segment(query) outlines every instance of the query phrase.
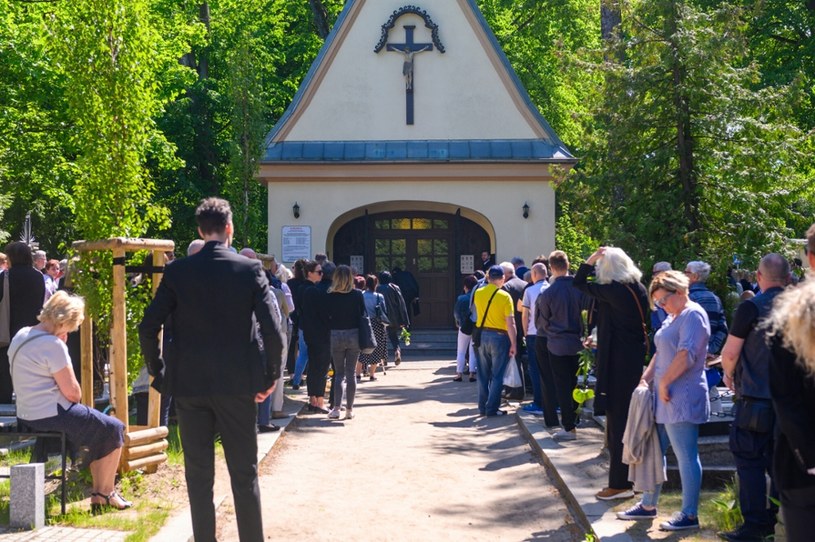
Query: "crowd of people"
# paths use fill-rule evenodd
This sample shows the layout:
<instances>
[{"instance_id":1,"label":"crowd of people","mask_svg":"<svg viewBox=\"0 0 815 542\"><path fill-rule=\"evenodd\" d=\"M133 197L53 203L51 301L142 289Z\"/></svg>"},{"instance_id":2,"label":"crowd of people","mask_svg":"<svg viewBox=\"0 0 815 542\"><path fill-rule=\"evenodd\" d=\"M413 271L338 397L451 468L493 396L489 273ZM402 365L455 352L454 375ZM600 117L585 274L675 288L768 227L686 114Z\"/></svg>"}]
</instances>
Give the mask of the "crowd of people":
<instances>
[{"instance_id":1,"label":"crowd of people","mask_svg":"<svg viewBox=\"0 0 815 542\"><path fill-rule=\"evenodd\" d=\"M738 500L744 523L719 536L732 542L763 540L774 533L780 500L788 540L807 540L804 522L815 515L815 298L815 276L795 273L796 263L776 253L764 255L755 273L729 272L727 282L740 302L730 318L721 299L706 286L712 267L704 261L688 261L683 271L673 270L670 262L656 262L648 288L642 283L643 273L623 250L613 247L600 247L571 275L569 258L562 250L535 259L528 270L520 257L496 266L486 250L482 255L483 270L464 279L463 293L456 300L454 314L458 332L455 381L460 382L468 372L479 380L477 405L479 416L500 416L504 372L510 363L525 364L533 399L520 410L539 416L558 442L578 439L573 391L576 387L580 351L595 350L595 413L604 415L609 464L608 485L595 495L600 500L628 499L641 492L639 502L616 515L621 520L656 519L661 487L666 478L665 455L670 446L676 456L682 489L682 508L660 524L660 530L672 531L699 528L698 511L703 471L698 449L700 426L709 420L712 404L721 409L717 385L724 384L734 395L729 443L737 473ZM815 224L807 232L806 252L810 268L815 268ZM520 291L516 279L526 280Z\"/></svg>"},{"instance_id":2,"label":"crowd of people","mask_svg":"<svg viewBox=\"0 0 815 542\"><path fill-rule=\"evenodd\" d=\"M617 515L620 520L656 519L669 446L677 458L682 490L682 508L659 526L669 531L697 528L702 469L698 451L699 429L709 418L720 382L735 394L730 443L738 478L738 498L744 524L720 536L733 542L759 540L773 533L780 501L788 540L805 540L805 522L815 510L815 277L796 280L789 260L776 253L764 255L754 275L728 276L728 282L742 301L730 317L721 299L706 286L712 267L704 261L688 261L680 272L669 262L656 262L647 288L641 271L623 249L601 246L572 272L569 256L558 249L527 264L519 257L497 265L485 250L480 271L465 278L453 312L458 331L455 382L476 382L478 415L503 417L504 374L512 362L528 376L532 400L520 409L541 418L558 442L580 439L574 396L581 353L587 348L596 350L594 413L605 414L609 467L607 486L595 495L600 500L628 499L641 492L638 502ZM186 257L166 264L165 275L139 327L145 372L133 391L143 399L149 375L163 394L162 423L166 423L172 398L182 440L195 536L208 540L215 527L212 493L214 433L220 432L232 480L241 539L262 539L257 469L257 433L279 430L273 421L283 417L283 373L287 370L292 390L307 389L306 413L353 420L357 384L378 380L377 369L401 362L400 333L418 312L418 283L402 269L360 276L350 266L333 264L324 254L295 262L290 270L273 259L262 264L255 250L231 248L233 228L228 201L210 197L195 210L201 238L190 244ZM65 429L72 446L86 448L92 476L91 507L94 511L132 506L113 487L122 446L124 426L114 418L79 405L79 384L66 341L82 322L83 301L66 291L64 264L15 241L0 254L0 403L11 403L15 391L19 422L38 430ZM810 267L815 267L815 224L807 233L806 251Z\"/></svg>"}]
</instances>

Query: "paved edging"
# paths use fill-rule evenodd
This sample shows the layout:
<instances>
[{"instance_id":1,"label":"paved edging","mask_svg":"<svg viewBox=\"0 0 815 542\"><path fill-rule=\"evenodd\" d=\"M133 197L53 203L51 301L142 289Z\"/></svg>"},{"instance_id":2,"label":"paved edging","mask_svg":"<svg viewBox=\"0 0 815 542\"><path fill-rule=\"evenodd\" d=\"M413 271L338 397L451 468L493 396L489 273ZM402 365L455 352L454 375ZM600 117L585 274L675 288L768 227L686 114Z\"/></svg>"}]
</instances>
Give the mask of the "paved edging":
<instances>
[{"instance_id":1,"label":"paved edging","mask_svg":"<svg viewBox=\"0 0 815 542\"><path fill-rule=\"evenodd\" d=\"M578 525L585 533L594 535L597 540L620 542L629 542L633 540L626 530L626 523L618 521L614 509L621 501L599 501L593 495L605 486L607 473L607 466L600 468L598 464L598 453L602 445L602 432L595 428L578 429L578 440L569 442L556 442L543 425L542 420L532 415L518 412L516 418L531 447L540 457L560 493L569 507Z\"/></svg>"},{"instance_id":2,"label":"paved edging","mask_svg":"<svg viewBox=\"0 0 815 542\"><path fill-rule=\"evenodd\" d=\"M569 489L552 460L544 451L539 442L539 439L550 437L548 433L545 429L537 428L532 428L526 424L523 417L518 413L515 414L517 423L526 437L533 451L537 454L544 464L547 471L567 505L577 524L585 535L590 534L594 535L590 520L586 515L574 495ZM540 435L541 432L546 433L546 436Z\"/></svg>"}]
</instances>

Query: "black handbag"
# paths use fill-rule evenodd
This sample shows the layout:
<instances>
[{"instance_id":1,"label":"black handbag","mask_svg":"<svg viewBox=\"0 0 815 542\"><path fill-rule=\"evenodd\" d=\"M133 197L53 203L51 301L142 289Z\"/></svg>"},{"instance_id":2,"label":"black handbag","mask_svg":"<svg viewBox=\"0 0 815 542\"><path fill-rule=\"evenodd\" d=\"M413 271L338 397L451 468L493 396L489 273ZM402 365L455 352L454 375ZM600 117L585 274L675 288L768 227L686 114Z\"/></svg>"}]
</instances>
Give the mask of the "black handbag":
<instances>
[{"instance_id":1,"label":"black handbag","mask_svg":"<svg viewBox=\"0 0 815 542\"><path fill-rule=\"evenodd\" d=\"M472 335L475 327L475 322L468 317L468 318L463 321L460 330L462 333L469 336Z\"/></svg>"},{"instance_id":2,"label":"black handbag","mask_svg":"<svg viewBox=\"0 0 815 542\"><path fill-rule=\"evenodd\" d=\"M361 314L359 322L359 346L362 353L367 354L372 354L377 346L377 342L373 331L370 319L367 314Z\"/></svg>"},{"instance_id":3,"label":"black handbag","mask_svg":"<svg viewBox=\"0 0 815 542\"><path fill-rule=\"evenodd\" d=\"M481 320L481 324L473 329L472 334L472 338L473 346L476 348L480 347L483 328L491 303L493 299L497 293L499 289L496 289L490 298L487 305L483 316Z\"/></svg>"}]
</instances>

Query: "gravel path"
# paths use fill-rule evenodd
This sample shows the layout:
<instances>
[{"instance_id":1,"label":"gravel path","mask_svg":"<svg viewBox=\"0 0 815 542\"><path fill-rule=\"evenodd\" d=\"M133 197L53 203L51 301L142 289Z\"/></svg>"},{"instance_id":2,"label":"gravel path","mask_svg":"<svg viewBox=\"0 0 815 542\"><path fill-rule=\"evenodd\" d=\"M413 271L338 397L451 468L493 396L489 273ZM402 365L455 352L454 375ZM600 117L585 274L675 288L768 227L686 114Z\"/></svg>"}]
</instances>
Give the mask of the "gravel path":
<instances>
[{"instance_id":1,"label":"gravel path","mask_svg":"<svg viewBox=\"0 0 815 542\"><path fill-rule=\"evenodd\" d=\"M475 407L476 383L452 383L453 365L448 361L407 361L376 381L359 384L354 420L330 421L323 416L301 414L261 466L261 491L267 540L330 540L357 541L418 540L562 541L579 539L570 514L517 427L514 415L496 418L479 418ZM220 520L222 541L238 540L232 505L225 506L226 513Z\"/></svg>"}]
</instances>

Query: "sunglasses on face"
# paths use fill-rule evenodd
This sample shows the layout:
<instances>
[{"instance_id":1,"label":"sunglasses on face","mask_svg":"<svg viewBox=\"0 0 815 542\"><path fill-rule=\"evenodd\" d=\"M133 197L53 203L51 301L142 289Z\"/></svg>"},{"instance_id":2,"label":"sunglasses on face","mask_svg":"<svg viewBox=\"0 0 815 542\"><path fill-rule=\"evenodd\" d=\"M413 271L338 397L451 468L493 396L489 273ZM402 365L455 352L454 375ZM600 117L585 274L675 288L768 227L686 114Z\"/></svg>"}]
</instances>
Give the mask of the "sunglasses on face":
<instances>
[{"instance_id":1,"label":"sunglasses on face","mask_svg":"<svg viewBox=\"0 0 815 542\"><path fill-rule=\"evenodd\" d=\"M657 306L662 308L669 298L675 294L675 292L671 292L658 299L653 302Z\"/></svg>"}]
</instances>

